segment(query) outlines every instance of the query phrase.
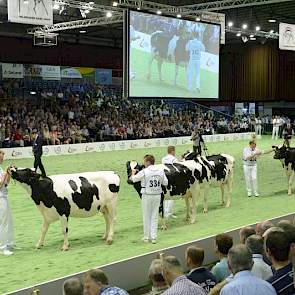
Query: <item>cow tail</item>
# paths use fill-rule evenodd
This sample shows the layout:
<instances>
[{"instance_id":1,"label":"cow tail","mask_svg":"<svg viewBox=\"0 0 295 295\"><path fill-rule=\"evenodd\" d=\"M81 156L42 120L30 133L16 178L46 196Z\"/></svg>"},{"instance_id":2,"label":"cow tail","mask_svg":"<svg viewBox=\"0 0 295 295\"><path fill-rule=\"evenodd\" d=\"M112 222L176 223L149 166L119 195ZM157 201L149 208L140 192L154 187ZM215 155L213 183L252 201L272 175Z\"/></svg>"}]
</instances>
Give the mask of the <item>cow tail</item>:
<instances>
[{"instance_id":1,"label":"cow tail","mask_svg":"<svg viewBox=\"0 0 295 295\"><path fill-rule=\"evenodd\" d=\"M164 195L162 192L161 196L161 200L160 203L159 212L162 218L164 218Z\"/></svg>"}]
</instances>

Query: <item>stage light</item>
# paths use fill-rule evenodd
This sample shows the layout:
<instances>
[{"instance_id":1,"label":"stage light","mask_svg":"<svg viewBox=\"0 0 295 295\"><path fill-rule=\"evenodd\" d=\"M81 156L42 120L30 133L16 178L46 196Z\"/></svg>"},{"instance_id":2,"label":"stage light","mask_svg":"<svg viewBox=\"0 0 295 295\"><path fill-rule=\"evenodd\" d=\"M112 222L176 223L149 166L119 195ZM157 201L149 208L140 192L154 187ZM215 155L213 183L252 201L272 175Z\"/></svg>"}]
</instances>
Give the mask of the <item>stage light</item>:
<instances>
[{"instance_id":1,"label":"stage light","mask_svg":"<svg viewBox=\"0 0 295 295\"><path fill-rule=\"evenodd\" d=\"M156 14L157 13L159 15L163 14L162 13L161 10L157 10Z\"/></svg>"},{"instance_id":2,"label":"stage light","mask_svg":"<svg viewBox=\"0 0 295 295\"><path fill-rule=\"evenodd\" d=\"M139 7L137 7L138 12L140 10L142 9Z\"/></svg>"},{"instance_id":3,"label":"stage light","mask_svg":"<svg viewBox=\"0 0 295 295\"><path fill-rule=\"evenodd\" d=\"M255 41L256 39L256 37L254 37L250 38L251 41Z\"/></svg>"},{"instance_id":4,"label":"stage light","mask_svg":"<svg viewBox=\"0 0 295 295\"><path fill-rule=\"evenodd\" d=\"M229 22L228 23L228 27L232 27L233 26L233 22L231 21Z\"/></svg>"},{"instance_id":5,"label":"stage light","mask_svg":"<svg viewBox=\"0 0 295 295\"><path fill-rule=\"evenodd\" d=\"M248 27L248 25L247 24L243 24L242 27L243 29L247 29Z\"/></svg>"},{"instance_id":6,"label":"stage light","mask_svg":"<svg viewBox=\"0 0 295 295\"><path fill-rule=\"evenodd\" d=\"M109 11L106 13L106 17L110 18L111 16L112 18L112 12Z\"/></svg>"},{"instance_id":7,"label":"stage light","mask_svg":"<svg viewBox=\"0 0 295 295\"><path fill-rule=\"evenodd\" d=\"M86 14L90 13L90 11L91 10L87 9L85 10L84 11L85 15Z\"/></svg>"},{"instance_id":8,"label":"stage light","mask_svg":"<svg viewBox=\"0 0 295 295\"><path fill-rule=\"evenodd\" d=\"M34 91L30 91L31 96L32 95L36 95L36 92Z\"/></svg>"},{"instance_id":9,"label":"stage light","mask_svg":"<svg viewBox=\"0 0 295 295\"><path fill-rule=\"evenodd\" d=\"M177 18L181 18L181 14L177 14Z\"/></svg>"},{"instance_id":10,"label":"stage light","mask_svg":"<svg viewBox=\"0 0 295 295\"><path fill-rule=\"evenodd\" d=\"M242 41L245 43L249 40L247 36L242 36Z\"/></svg>"},{"instance_id":11,"label":"stage light","mask_svg":"<svg viewBox=\"0 0 295 295\"><path fill-rule=\"evenodd\" d=\"M236 36L239 37L241 36L241 33L237 33Z\"/></svg>"},{"instance_id":12,"label":"stage light","mask_svg":"<svg viewBox=\"0 0 295 295\"><path fill-rule=\"evenodd\" d=\"M274 33L274 30L270 30L269 33L272 34Z\"/></svg>"},{"instance_id":13,"label":"stage light","mask_svg":"<svg viewBox=\"0 0 295 295\"><path fill-rule=\"evenodd\" d=\"M119 6L118 5L118 2L114 1L112 5L115 7Z\"/></svg>"},{"instance_id":14,"label":"stage light","mask_svg":"<svg viewBox=\"0 0 295 295\"><path fill-rule=\"evenodd\" d=\"M79 32L82 34L86 33L86 30L80 30Z\"/></svg>"},{"instance_id":15,"label":"stage light","mask_svg":"<svg viewBox=\"0 0 295 295\"><path fill-rule=\"evenodd\" d=\"M256 26L255 29L256 31L260 31L261 27L260 29L260 26Z\"/></svg>"},{"instance_id":16,"label":"stage light","mask_svg":"<svg viewBox=\"0 0 295 295\"><path fill-rule=\"evenodd\" d=\"M94 1L88 3L91 5L96 4L93 2Z\"/></svg>"},{"instance_id":17,"label":"stage light","mask_svg":"<svg viewBox=\"0 0 295 295\"><path fill-rule=\"evenodd\" d=\"M268 22L273 23L277 22L276 21L275 19L269 19Z\"/></svg>"},{"instance_id":18,"label":"stage light","mask_svg":"<svg viewBox=\"0 0 295 295\"><path fill-rule=\"evenodd\" d=\"M254 38L254 34L250 34L249 38L250 36L250 38Z\"/></svg>"},{"instance_id":19,"label":"stage light","mask_svg":"<svg viewBox=\"0 0 295 295\"><path fill-rule=\"evenodd\" d=\"M54 4L53 9L55 10L59 10L60 8L59 4L55 3Z\"/></svg>"},{"instance_id":20,"label":"stage light","mask_svg":"<svg viewBox=\"0 0 295 295\"><path fill-rule=\"evenodd\" d=\"M201 20L199 16L198 18L197 16L196 21L200 21Z\"/></svg>"}]
</instances>

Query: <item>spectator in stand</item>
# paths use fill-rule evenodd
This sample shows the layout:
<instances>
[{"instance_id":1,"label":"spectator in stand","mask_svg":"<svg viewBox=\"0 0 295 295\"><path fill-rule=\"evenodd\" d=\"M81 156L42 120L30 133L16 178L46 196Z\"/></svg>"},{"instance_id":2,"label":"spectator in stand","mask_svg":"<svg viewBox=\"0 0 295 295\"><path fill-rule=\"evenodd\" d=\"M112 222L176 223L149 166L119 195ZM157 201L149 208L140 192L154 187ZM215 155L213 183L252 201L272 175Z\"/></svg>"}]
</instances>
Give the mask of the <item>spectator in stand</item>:
<instances>
[{"instance_id":1,"label":"spectator in stand","mask_svg":"<svg viewBox=\"0 0 295 295\"><path fill-rule=\"evenodd\" d=\"M245 244L247 238L250 236L255 234L255 229L253 228L254 227L249 226L245 227L241 228L241 229L239 233L240 238L240 242L243 244Z\"/></svg>"},{"instance_id":2,"label":"spectator in stand","mask_svg":"<svg viewBox=\"0 0 295 295\"><path fill-rule=\"evenodd\" d=\"M246 243L245 244L252 254L252 258L254 263L251 271L253 275L262 279L265 280L269 279L273 274L271 267L266 263L265 263L263 259L264 249L264 243L262 237L257 235L251 235L246 239Z\"/></svg>"},{"instance_id":3,"label":"spectator in stand","mask_svg":"<svg viewBox=\"0 0 295 295\"><path fill-rule=\"evenodd\" d=\"M66 280L63 285L63 295L83 295L83 286L81 282L78 278L73 278Z\"/></svg>"},{"instance_id":4,"label":"spectator in stand","mask_svg":"<svg viewBox=\"0 0 295 295\"><path fill-rule=\"evenodd\" d=\"M292 264L289 257L290 251L290 240L285 232L270 232L266 237L265 241L265 245L266 253L268 257L272 263L272 265L275 270L274 275L268 280L273 286L275 288L278 295L284 295L295 294L295 291L293 279L294 274Z\"/></svg>"},{"instance_id":5,"label":"spectator in stand","mask_svg":"<svg viewBox=\"0 0 295 295\"><path fill-rule=\"evenodd\" d=\"M152 283L152 290L146 295L159 295L161 294L169 288L169 287L166 283L164 278L162 274L162 263L160 259L154 259L151 264L149 269L148 274L149 278Z\"/></svg>"},{"instance_id":6,"label":"spectator in stand","mask_svg":"<svg viewBox=\"0 0 295 295\"><path fill-rule=\"evenodd\" d=\"M220 234L215 237L215 250L220 261L213 267L211 271L212 273L216 278L218 282L220 282L230 275L230 271L228 267L228 260L227 256L230 249L233 245L233 241L232 237L227 234Z\"/></svg>"},{"instance_id":7,"label":"spectator in stand","mask_svg":"<svg viewBox=\"0 0 295 295\"><path fill-rule=\"evenodd\" d=\"M103 271L99 269L93 269L85 273L84 278L84 295L99 295L97 294L104 295L128 295L128 293L124 290L117 287L110 286L108 282L108 278L107 277Z\"/></svg>"},{"instance_id":8,"label":"spectator in stand","mask_svg":"<svg viewBox=\"0 0 295 295\"><path fill-rule=\"evenodd\" d=\"M273 287L267 282L261 279L256 277L251 273L251 269L253 264L252 256L248 248L245 245L241 244L232 247L229 251L228 256L228 261L229 267L231 271L234 276L233 280L224 286L221 290L220 294L223 295L271 295L275 295L276 293Z\"/></svg>"},{"instance_id":9,"label":"spectator in stand","mask_svg":"<svg viewBox=\"0 0 295 295\"><path fill-rule=\"evenodd\" d=\"M262 221L264 222L257 223L256 228L255 230L257 235L263 236L263 235L266 231L267 230L271 228L272 227L274 227L274 224L270 221L266 220L268 221Z\"/></svg>"},{"instance_id":10,"label":"spectator in stand","mask_svg":"<svg viewBox=\"0 0 295 295\"><path fill-rule=\"evenodd\" d=\"M190 271L187 277L189 279L204 289L207 293L217 284L217 280L212 273L208 271L205 267L201 266L203 265L204 257L204 249L192 246L186 249L186 262L188 267Z\"/></svg>"},{"instance_id":11,"label":"spectator in stand","mask_svg":"<svg viewBox=\"0 0 295 295\"><path fill-rule=\"evenodd\" d=\"M162 294L164 295L206 295L206 291L196 284L187 278L184 274L180 263L178 259L174 256L168 256L162 258L162 270L163 276L166 282L170 286L171 287Z\"/></svg>"}]
</instances>

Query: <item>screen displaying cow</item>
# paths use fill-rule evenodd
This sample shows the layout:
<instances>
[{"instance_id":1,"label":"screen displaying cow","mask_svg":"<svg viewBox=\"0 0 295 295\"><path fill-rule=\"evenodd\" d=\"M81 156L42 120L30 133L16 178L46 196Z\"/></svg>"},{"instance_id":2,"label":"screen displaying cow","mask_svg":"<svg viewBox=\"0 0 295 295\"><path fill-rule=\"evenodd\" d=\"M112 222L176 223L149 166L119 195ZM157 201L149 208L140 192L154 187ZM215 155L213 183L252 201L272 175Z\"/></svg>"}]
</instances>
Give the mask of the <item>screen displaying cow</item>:
<instances>
[{"instance_id":1,"label":"screen displaying cow","mask_svg":"<svg viewBox=\"0 0 295 295\"><path fill-rule=\"evenodd\" d=\"M218 98L219 82L219 56L220 26L212 24L191 21L157 15L153 15L140 12L130 11L129 14L129 74L129 97L167 97L190 98Z\"/></svg>"}]
</instances>

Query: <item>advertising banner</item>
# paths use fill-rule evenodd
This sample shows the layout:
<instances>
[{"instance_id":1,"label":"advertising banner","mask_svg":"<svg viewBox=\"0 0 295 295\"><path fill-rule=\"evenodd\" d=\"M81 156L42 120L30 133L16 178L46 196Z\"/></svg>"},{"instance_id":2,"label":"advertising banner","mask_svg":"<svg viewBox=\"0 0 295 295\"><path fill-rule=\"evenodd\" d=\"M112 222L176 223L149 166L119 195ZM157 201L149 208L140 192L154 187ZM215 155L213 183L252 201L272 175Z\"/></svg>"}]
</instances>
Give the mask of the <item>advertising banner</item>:
<instances>
[{"instance_id":1,"label":"advertising banner","mask_svg":"<svg viewBox=\"0 0 295 295\"><path fill-rule=\"evenodd\" d=\"M41 25L53 25L53 11L52 2L54 1L48 0L29 0L25 1L21 0L7 0L8 8L8 21L13 22L26 24Z\"/></svg>"},{"instance_id":2,"label":"advertising banner","mask_svg":"<svg viewBox=\"0 0 295 295\"><path fill-rule=\"evenodd\" d=\"M42 76L44 80L61 80L60 66L42 65Z\"/></svg>"},{"instance_id":3,"label":"advertising banner","mask_svg":"<svg viewBox=\"0 0 295 295\"><path fill-rule=\"evenodd\" d=\"M15 78L22 79L24 76L24 68L22 64L18 64L2 63L2 78Z\"/></svg>"},{"instance_id":4,"label":"advertising banner","mask_svg":"<svg viewBox=\"0 0 295 295\"><path fill-rule=\"evenodd\" d=\"M42 65L34 64L25 64L24 67L24 76L29 77L42 77Z\"/></svg>"},{"instance_id":5,"label":"advertising banner","mask_svg":"<svg viewBox=\"0 0 295 295\"><path fill-rule=\"evenodd\" d=\"M279 26L279 48L283 50L295 50L295 24L280 23Z\"/></svg>"},{"instance_id":6,"label":"advertising banner","mask_svg":"<svg viewBox=\"0 0 295 295\"><path fill-rule=\"evenodd\" d=\"M102 85L111 85L112 83L112 70L110 69L96 69L95 76L95 82Z\"/></svg>"}]
</instances>

